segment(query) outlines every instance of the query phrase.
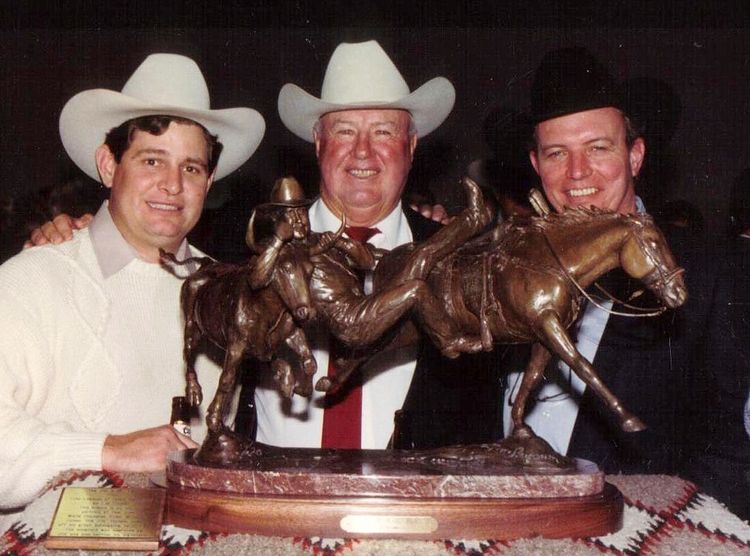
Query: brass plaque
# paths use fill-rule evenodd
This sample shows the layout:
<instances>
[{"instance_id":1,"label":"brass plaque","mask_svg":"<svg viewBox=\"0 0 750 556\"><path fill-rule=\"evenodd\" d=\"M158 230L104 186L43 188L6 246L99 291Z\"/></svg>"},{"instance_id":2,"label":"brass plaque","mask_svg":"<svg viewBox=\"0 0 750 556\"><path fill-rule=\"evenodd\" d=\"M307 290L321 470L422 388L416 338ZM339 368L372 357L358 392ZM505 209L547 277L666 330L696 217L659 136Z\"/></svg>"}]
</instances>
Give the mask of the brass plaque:
<instances>
[{"instance_id":1,"label":"brass plaque","mask_svg":"<svg viewBox=\"0 0 750 556\"><path fill-rule=\"evenodd\" d=\"M430 516L408 516L359 514L355 515L346 515L340 521L341 528L348 533L408 533L419 534L430 533L436 531L438 527L438 523L436 519Z\"/></svg>"},{"instance_id":2,"label":"brass plaque","mask_svg":"<svg viewBox=\"0 0 750 556\"><path fill-rule=\"evenodd\" d=\"M164 489L128 488L115 489L103 488L66 487L61 495L45 545L51 548L90 548L94 549L113 548L152 550L158 548L165 493Z\"/></svg>"}]
</instances>

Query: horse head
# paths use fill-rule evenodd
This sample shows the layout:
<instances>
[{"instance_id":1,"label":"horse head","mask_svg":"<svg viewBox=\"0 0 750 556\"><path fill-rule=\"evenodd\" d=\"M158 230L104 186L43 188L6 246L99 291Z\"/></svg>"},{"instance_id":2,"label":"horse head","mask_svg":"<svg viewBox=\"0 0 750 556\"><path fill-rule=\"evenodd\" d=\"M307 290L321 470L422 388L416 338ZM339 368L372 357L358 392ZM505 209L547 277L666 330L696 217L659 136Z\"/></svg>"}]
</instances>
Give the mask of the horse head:
<instances>
[{"instance_id":1,"label":"horse head","mask_svg":"<svg viewBox=\"0 0 750 556\"><path fill-rule=\"evenodd\" d=\"M630 215L625 217L630 231L623 244L620 254L620 262L624 271L632 277L641 281L668 308L676 308L682 305L687 299L688 295L683 276L684 270L676 262L663 234L654 223L651 217L643 215Z\"/></svg>"},{"instance_id":2,"label":"horse head","mask_svg":"<svg viewBox=\"0 0 750 556\"><path fill-rule=\"evenodd\" d=\"M315 313L309 288L309 281L313 271L313 265L310 260L308 248L304 245L293 243L287 243L282 247L275 265L270 285L277 294L296 320L300 323L304 323L315 318Z\"/></svg>"}]
</instances>

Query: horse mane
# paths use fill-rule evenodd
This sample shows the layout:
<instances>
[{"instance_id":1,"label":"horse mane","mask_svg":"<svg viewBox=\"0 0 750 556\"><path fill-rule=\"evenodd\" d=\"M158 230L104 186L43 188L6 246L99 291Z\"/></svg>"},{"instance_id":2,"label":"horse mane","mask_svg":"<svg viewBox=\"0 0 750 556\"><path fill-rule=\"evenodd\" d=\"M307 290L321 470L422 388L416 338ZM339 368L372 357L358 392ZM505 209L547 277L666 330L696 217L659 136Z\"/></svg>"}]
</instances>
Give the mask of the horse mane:
<instances>
[{"instance_id":1,"label":"horse mane","mask_svg":"<svg viewBox=\"0 0 750 556\"><path fill-rule=\"evenodd\" d=\"M634 221L645 225L653 223L652 217L644 213L624 215L613 211L601 209L593 206L588 207L580 206L581 207L568 208L561 213L552 212L544 216L531 217L531 226L540 230L548 230L552 228L560 228L579 225L588 223L596 219L604 219Z\"/></svg>"}]
</instances>

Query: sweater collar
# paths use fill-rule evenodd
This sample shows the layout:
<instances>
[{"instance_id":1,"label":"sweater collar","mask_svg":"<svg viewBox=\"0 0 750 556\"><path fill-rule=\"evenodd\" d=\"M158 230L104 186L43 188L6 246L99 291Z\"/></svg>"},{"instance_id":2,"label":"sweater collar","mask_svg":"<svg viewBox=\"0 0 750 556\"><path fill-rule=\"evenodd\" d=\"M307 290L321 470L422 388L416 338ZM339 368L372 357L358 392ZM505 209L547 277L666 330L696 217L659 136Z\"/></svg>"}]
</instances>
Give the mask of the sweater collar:
<instances>
[{"instance_id":1,"label":"sweater collar","mask_svg":"<svg viewBox=\"0 0 750 556\"><path fill-rule=\"evenodd\" d=\"M124 238L114 222L108 209L108 201L104 201L96 214L89 227L89 231L93 246L102 275L106 279L118 272L134 260L139 259L138 253ZM177 251L176 256L179 261L191 256L187 240L184 239Z\"/></svg>"}]
</instances>

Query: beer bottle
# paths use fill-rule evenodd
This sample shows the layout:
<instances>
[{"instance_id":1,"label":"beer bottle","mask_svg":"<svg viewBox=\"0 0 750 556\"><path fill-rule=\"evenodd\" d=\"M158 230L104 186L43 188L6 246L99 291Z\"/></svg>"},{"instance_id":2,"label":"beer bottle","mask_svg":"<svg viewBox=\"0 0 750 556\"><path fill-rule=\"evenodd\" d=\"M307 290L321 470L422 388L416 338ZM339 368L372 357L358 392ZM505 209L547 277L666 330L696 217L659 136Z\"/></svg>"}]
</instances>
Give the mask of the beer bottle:
<instances>
[{"instance_id":1,"label":"beer bottle","mask_svg":"<svg viewBox=\"0 0 750 556\"><path fill-rule=\"evenodd\" d=\"M171 411L170 424L174 427L177 432L189 437L191 436L190 415L190 409L185 396L176 396L172 398L172 407Z\"/></svg>"}]
</instances>

